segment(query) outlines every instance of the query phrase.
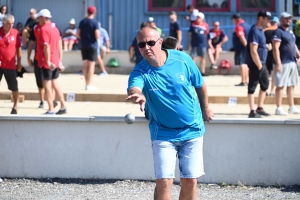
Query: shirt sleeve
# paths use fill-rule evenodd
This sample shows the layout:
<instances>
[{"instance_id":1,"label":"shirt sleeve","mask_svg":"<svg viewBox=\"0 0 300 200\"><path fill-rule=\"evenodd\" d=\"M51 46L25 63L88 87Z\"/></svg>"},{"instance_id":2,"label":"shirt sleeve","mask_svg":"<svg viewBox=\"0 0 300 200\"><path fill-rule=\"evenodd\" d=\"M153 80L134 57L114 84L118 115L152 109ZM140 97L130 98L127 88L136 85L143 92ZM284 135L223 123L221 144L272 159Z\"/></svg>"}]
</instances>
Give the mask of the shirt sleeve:
<instances>
[{"instance_id":1,"label":"shirt sleeve","mask_svg":"<svg viewBox=\"0 0 300 200\"><path fill-rule=\"evenodd\" d=\"M176 30L178 30L176 31L181 30L181 27L179 22L177 22L177 25Z\"/></svg>"},{"instance_id":2,"label":"shirt sleeve","mask_svg":"<svg viewBox=\"0 0 300 200\"><path fill-rule=\"evenodd\" d=\"M43 30L45 29L41 28L40 35L41 40L40 40L43 45L46 44L50 45L49 44L49 40L50 40L49 36L46 31Z\"/></svg>"},{"instance_id":3,"label":"shirt sleeve","mask_svg":"<svg viewBox=\"0 0 300 200\"><path fill-rule=\"evenodd\" d=\"M273 32L271 39L277 41L281 42L282 40L282 35L280 31L278 30L280 29L277 29L274 31Z\"/></svg>"},{"instance_id":4,"label":"shirt sleeve","mask_svg":"<svg viewBox=\"0 0 300 200\"><path fill-rule=\"evenodd\" d=\"M235 34L236 34L239 39L240 37L245 35L244 28L242 26L238 25L237 25L235 29Z\"/></svg>"},{"instance_id":5,"label":"shirt sleeve","mask_svg":"<svg viewBox=\"0 0 300 200\"><path fill-rule=\"evenodd\" d=\"M224 32L224 31L221 30L220 41L222 41L226 35Z\"/></svg>"},{"instance_id":6,"label":"shirt sleeve","mask_svg":"<svg viewBox=\"0 0 300 200\"><path fill-rule=\"evenodd\" d=\"M247 42L251 44L255 44L258 45L259 43L259 38L257 33L256 35L254 31L250 31L247 39Z\"/></svg>"},{"instance_id":7,"label":"shirt sleeve","mask_svg":"<svg viewBox=\"0 0 300 200\"><path fill-rule=\"evenodd\" d=\"M106 41L110 40L108 33L105 29L104 31L104 38Z\"/></svg>"},{"instance_id":8,"label":"shirt sleeve","mask_svg":"<svg viewBox=\"0 0 300 200\"><path fill-rule=\"evenodd\" d=\"M142 77L142 74L137 70L133 70L130 74L128 81L128 86L127 90L128 92L131 88L136 87L140 88L142 91L144 87L144 81Z\"/></svg>"}]
</instances>

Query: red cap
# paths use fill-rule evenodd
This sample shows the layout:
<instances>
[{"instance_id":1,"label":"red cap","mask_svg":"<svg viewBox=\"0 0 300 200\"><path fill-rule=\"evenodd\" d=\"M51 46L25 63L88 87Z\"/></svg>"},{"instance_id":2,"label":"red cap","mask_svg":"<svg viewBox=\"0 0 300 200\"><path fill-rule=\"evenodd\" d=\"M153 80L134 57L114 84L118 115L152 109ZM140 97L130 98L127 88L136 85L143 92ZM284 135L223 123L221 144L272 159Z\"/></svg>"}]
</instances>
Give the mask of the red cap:
<instances>
[{"instance_id":1,"label":"red cap","mask_svg":"<svg viewBox=\"0 0 300 200\"><path fill-rule=\"evenodd\" d=\"M87 10L88 15L89 14L93 14L96 13L96 7L94 6L89 6Z\"/></svg>"}]
</instances>

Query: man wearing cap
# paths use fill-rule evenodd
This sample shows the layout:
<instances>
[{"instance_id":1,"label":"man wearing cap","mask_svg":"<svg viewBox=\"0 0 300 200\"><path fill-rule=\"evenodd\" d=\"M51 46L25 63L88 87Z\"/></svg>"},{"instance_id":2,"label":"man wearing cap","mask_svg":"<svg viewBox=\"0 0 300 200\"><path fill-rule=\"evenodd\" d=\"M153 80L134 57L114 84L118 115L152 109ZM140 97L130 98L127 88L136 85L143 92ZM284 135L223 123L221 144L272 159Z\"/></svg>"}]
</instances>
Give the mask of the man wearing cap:
<instances>
[{"instance_id":1,"label":"man wearing cap","mask_svg":"<svg viewBox=\"0 0 300 200\"><path fill-rule=\"evenodd\" d=\"M175 48L180 49L181 49L182 34L182 30L181 29L180 24L177 20L177 16L175 11L171 11L169 14L170 22L170 31L169 36L171 36L177 39L177 47Z\"/></svg>"},{"instance_id":2,"label":"man wearing cap","mask_svg":"<svg viewBox=\"0 0 300 200\"><path fill-rule=\"evenodd\" d=\"M163 37L163 34L161 29L157 27L155 21L153 17L149 17L148 20L149 25L157 29L157 30L160 34L161 37Z\"/></svg>"},{"instance_id":3,"label":"man wearing cap","mask_svg":"<svg viewBox=\"0 0 300 200\"><path fill-rule=\"evenodd\" d=\"M265 116L269 116L269 114L263 110L263 105L269 84L268 71L267 72L266 62L268 50L268 46L266 43L266 39L263 30L264 27L266 27L272 17L271 13L267 11L260 11L257 15L257 20L255 24L251 27L247 38L246 59L246 63L249 68L249 73L248 96L248 100L250 108L249 118L261 118L261 115ZM258 106L255 112L254 107L254 93L258 83L260 84L260 88L258 100Z\"/></svg>"},{"instance_id":4,"label":"man wearing cap","mask_svg":"<svg viewBox=\"0 0 300 200\"><path fill-rule=\"evenodd\" d=\"M69 27L67 28L66 29L62 35L63 41L63 47L64 51L71 51L73 48L74 43L77 41L77 37L76 36L77 30L75 26L76 22L75 23L75 19L72 18L69 23Z\"/></svg>"},{"instance_id":5,"label":"man wearing cap","mask_svg":"<svg viewBox=\"0 0 300 200\"><path fill-rule=\"evenodd\" d=\"M208 55L211 62L211 69L216 69L218 68L216 64L217 64L219 57L220 53L222 50L222 45L228 41L228 38L224 31L220 29L220 23L217 21L216 20L213 24L213 28L209 31L208 38Z\"/></svg>"},{"instance_id":6,"label":"man wearing cap","mask_svg":"<svg viewBox=\"0 0 300 200\"><path fill-rule=\"evenodd\" d=\"M62 68L62 62L61 64L62 56L62 44L59 31L55 24L51 22L52 15L51 15L50 11L46 9L42 9L37 15L38 20L40 28L36 29L35 33L37 32L36 36L37 38L37 52L38 64L42 69L42 74L43 86L45 90L47 97L48 106L49 106L48 110L45 114L53 115L58 114L66 114L67 110L65 103L64 96L58 80L60 68ZM61 107L59 111L55 113L54 108L53 100L54 98L53 94L54 94L53 90L55 90L61 104Z\"/></svg>"},{"instance_id":7,"label":"man wearing cap","mask_svg":"<svg viewBox=\"0 0 300 200\"><path fill-rule=\"evenodd\" d=\"M4 74L8 87L8 89L12 91L13 103L13 107L10 114L17 114L19 97L17 77L17 71L15 70L21 71L22 68L21 63L21 43L19 35L17 30L13 28L13 25L15 20L14 16L9 14L5 14L2 19L3 25L0 29L0 82ZM16 63L16 56L17 58L17 66Z\"/></svg>"},{"instance_id":8,"label":"man wearing cap","mask_svg":"<svg viewBox=\"0 0 300 200\"><path fill-rule=\"evenodd\" d=\"M241 83L240 83L234 86L245 86L247 85L248 75L248 68L246 64L245 63L245 52L247 44L247 37L250 27L241 17L240 14L234 14L232 17L233 22L236 26L234 31L233 34L232 40L233 46L235 53L234 57L235 63L235 65L238 65L240 70L241 79Z\"/></svg>"},{"instance_id":9,"label":"man wearing cap","mask_svg":"<svg viewBox=\"0 0 300 200\"><path fill-rule=\"evenodd\" d=\"M269 74L272 78L271 83L271 87L269 95L268 93L265 95L270 96L275 96L275 85L274 81L273 64L273 55L271 47L268 52L267 61L266 59L266 64ZM278 27L279 21L278 17L274 16L273 17L270 21L271 22L267 24L267 28L264 29L264 31L266 39L267 44L272 46L272 37L274 30L276 30Z\"/></svg>"},{"instance_id":10,"label":"man wearing cap","mask_svg":"<svg viewBox=\"0 0 300 200\"><path fill-rule=\"evenodd\" d=\"M272 43L273 41L273 54L275 63L274 68L274 76L276 88L275 94L276 98L276 104L277 108L275 112L276 115L299 114L300 114L300 110L295 107L294 102L294 88L299 82L297 66L296 59L300 59L300 55L297 47L295 43L295 36L293 32L290 27L292 20L292 15L286 12L283 12L280 17L280 25L278 29L273 32ZM287 93L289 107L287 114L281 106L282 104L282 95L284 87L287 87Z\"/></svg>"},{"instance_id":11,"label":"man wearing cap","mask_svg":"<svg viewBox=\"0 0 300 200\"><path fill-rule=\"evenodd\" d=\"M186 9L187 9L187 10L190 14L189 16L185 16L185 19L189 21L190 21L191 24L193 24L191 23L197 20L197 13L199 12L197 8L196 10L193 5L188 5Z\"/></svg>"},{"instance_id":12,"label":"man wearing cap","mask_svg":"<svg viewBox=\"0 0 300 200\"><path fill-rule=\"evenodd\" d=\"M81 52L83 63L83 69L82 69L86 84L86 88L84 89L91 91L97 90L97 88L96 87L92 85L92 80L94 73L95 67L95 63L97 59L97 53L98 43L97 41L100 37L100 32L99 28L98 23L94 18L96 13L96 7L92 6L88 6L87 12L88 16L82 20L80 21L79 26L77 32L77 36L80 40L81 44Z\"/></svg>"},{"instance_id":13,"label":"man wearing cap","mask_svg":"<svg viewBox=\"0 0 300 200\"><path fill-rule=\"evenodd\" d=\"M189 48L192 52L190 54L195 63L198 55L200 57L200 61L199 66L202 76L208 76L205 72L205 57L207 49L207 37L209 30L208 24L204 21L204 15L202 12L198 12L197 15L197 20L191 24L189 32L190 37L189 44Z\"/></svg>"}]
</instances>

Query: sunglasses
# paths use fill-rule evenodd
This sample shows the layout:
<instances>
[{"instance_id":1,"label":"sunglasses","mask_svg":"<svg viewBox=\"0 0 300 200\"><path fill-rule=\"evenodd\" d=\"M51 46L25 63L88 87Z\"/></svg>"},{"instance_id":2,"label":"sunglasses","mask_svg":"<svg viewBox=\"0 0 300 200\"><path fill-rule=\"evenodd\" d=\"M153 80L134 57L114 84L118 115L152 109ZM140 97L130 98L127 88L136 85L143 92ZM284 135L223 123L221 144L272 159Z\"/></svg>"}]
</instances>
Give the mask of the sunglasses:
<instances>
[{"instance_id":1,"label":"sunglasses","mask_svg":"<svg viewBox=\"0 0 300 200\"><path fill-rule=\"evenodd\" d=\"M146 44L151 47L155 45L156 43L160 38L156 41L152 40L145 42L140 42L137 44L139 48L143 48L147 45Z\"/></svg>"}]
</instances>

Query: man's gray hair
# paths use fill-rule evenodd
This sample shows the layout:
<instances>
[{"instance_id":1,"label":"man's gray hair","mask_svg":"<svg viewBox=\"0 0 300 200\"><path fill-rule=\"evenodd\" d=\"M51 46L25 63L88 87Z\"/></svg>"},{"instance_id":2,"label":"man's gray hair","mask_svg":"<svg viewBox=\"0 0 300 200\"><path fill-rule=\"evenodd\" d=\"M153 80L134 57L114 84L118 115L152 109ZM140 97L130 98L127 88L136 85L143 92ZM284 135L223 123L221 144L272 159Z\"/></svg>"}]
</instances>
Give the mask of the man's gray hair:
<instances>
[{"instance_id":1,"label":"man's gray hair","mask_svg":"<svg viewBox=\"0 0 300 200\"><path fill-rule=\"evenodd\" d=\"M14 16L9 14L5 14L2 19L3 24L7 23L5 22L14 21L15 20Z\"/></svg>"}]
</instances>

